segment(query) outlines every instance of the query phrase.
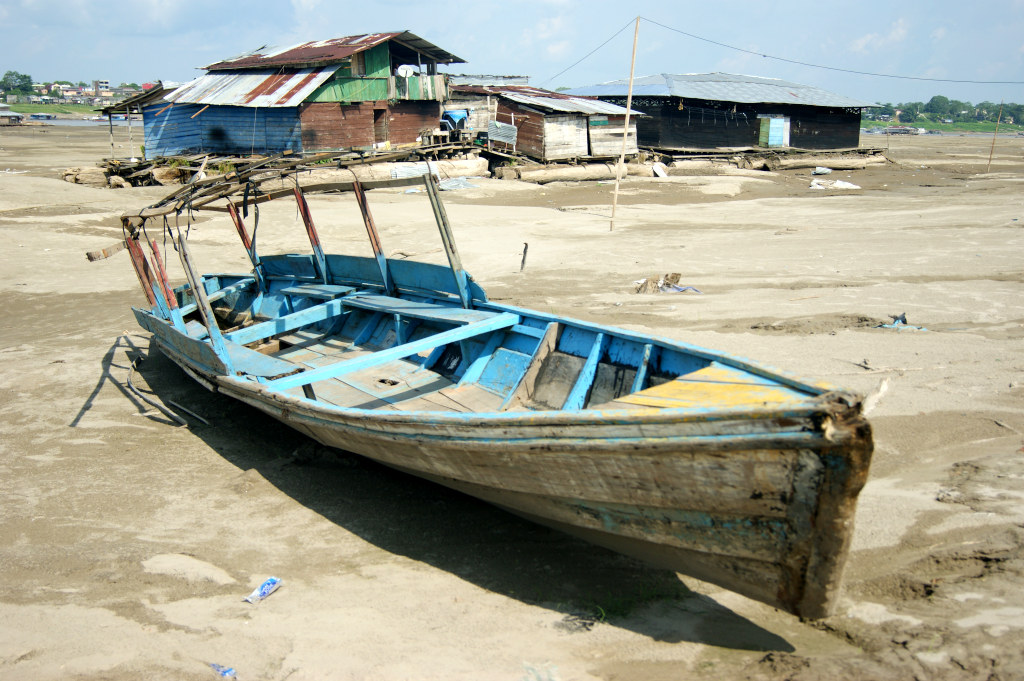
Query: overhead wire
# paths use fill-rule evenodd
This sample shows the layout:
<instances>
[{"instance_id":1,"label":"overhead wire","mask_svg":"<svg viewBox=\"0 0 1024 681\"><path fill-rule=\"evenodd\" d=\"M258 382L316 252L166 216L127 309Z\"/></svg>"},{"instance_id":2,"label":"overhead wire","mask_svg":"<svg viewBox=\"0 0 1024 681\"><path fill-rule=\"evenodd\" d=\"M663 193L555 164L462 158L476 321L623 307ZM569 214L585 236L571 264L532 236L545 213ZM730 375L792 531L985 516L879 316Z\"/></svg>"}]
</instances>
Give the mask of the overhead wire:
<instances>
[{"instance_id":1,"label":"overhead wire","mask_svg":"<svg viewBox=\"0 0 1024 681\"><path fill-rule=\"evenodd\" d=\"M584 61L610 42L616 37L633 24L636 18L632 18L621 28L614 34L600 45L583 57L559 73L554 75L541 83L543 85L551 81L565 73Z\"/></svg>"},{"instance_id":2,"label":"overhead wire","mask_svg":"<svg viewBox=\"0 0 1024 681\"><path fill-rule=\"evenodd\" d=\"M899 79L938 82L978 84L1024 84L1024 81L989 81L935 78L878 73L862 71L809 63L745 49L719 42L680 30L643 17L639 17L647 22L691 38L724 47L728 49L766 58L808 67L861 75Z\"/></svg>"},{"instance_id":3,"label":"overhead wire","mask_svg":"<svg viewBox=\"0 0 1024 681\"><path fill-rule=\"evenodd\" d=\"M936 78L890 74L871 72L810 63L778 56L738 47L681 30L641 16L643 21L691 38L731 50L778 61L807 67L866 76L908 80L969 84L994 85L1024 85L1024 81L996 81ZM588 58L625 30L635 19L631 19L629 23L592 51L576 62L559 73L546 80L544 84L560 76L573 68Z\"/></svg>"}]
</instances>

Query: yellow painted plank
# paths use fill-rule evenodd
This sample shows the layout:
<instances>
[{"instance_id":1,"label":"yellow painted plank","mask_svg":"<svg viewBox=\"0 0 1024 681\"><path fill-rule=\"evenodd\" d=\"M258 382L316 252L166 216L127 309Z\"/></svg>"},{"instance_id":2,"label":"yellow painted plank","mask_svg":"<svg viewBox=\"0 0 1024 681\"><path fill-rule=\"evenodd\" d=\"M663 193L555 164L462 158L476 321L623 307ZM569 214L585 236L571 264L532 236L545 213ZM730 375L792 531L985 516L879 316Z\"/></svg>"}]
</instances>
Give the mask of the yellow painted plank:
<instances>
[{"instance_id":1,"label":"yellow painted plank","mask_svg":"<svg viewBox=\"0 0 1024 681\"><path fill-rule=\"evenodd\" d=\"M807 396L787 388L762 383L758 378L745 372L716 364L704 368L673 380L632 394L619 397L614 402L629 405L663 408L729 408L751 406L777 406L801 402Z\"/></svg>"}]
</instances>

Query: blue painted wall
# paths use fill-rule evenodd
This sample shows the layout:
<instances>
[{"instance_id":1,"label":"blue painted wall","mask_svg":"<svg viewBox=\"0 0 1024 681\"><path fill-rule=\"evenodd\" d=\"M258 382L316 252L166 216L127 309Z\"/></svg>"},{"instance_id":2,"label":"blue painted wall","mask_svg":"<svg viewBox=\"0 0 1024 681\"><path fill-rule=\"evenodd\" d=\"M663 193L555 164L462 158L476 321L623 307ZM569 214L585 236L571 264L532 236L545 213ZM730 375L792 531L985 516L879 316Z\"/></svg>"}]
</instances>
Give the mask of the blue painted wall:
<instances>
[{"instance_id":1,"label":"blue painted wall","mask_svg":"<svg viewBox=\"0 0 1024 681\"><path fill-rule=\"evenodd\" d=\"M166 103L149 105L143 109L146 158L189 153L213 153L234 155L269 154L290 150L297 153L302 151L300 122L297 107L258 108L212 105L203 110L203 105L189 104L176 104L168 108Z\"/></svg>"}]
</instances>

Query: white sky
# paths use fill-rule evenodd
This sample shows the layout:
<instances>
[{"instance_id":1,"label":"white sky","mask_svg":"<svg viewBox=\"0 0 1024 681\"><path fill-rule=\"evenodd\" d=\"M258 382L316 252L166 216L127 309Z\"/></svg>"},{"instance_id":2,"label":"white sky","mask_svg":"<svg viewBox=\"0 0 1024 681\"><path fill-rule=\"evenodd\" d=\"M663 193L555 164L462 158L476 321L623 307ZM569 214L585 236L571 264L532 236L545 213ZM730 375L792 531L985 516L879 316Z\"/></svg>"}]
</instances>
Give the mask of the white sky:
<instances>
[{"instance_id":1,"label":"white sky","mask_svg":"<svg viewBox=\"0 0 1024 681\"><path fill-rule=\"evenodd\" d=\"M811 85L869 102L927 101L934 94L976 103L983 101L1024 103L1024 0L997 0L981 4L955 0L919 0L843 2L660 0L641 1L577 0L432 1L252 0L243 3L214 0L0 0L0 73L12 70L31 75L35 81L108 79L112 82L185 81L202 74L197 68L267 44L284 45L354 34L408 30L469 62L444 69L452 73L528 75L532 85L549 88L581 86L628 77L633 33L632 18L641 15L636 75L722 71L778 78ZM735 50L687 37L651 22L760 54L850 70L907 76L977 81L1013 81L1017 84L977 84L904 80L851 74L802 66ZM576 67L559 74L624 28L616 37Z\"/></svg>"}]
</instances>

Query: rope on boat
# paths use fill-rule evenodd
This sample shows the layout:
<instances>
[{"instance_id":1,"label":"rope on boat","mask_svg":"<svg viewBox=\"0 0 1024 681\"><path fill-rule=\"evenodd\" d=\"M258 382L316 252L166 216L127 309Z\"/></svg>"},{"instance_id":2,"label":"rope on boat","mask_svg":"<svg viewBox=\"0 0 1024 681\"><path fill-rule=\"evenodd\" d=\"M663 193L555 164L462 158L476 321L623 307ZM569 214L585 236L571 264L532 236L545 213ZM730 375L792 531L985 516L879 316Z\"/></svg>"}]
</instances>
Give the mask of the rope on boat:
<instances>
[{"instance_id":1,"label":"rope on boat","mask_svg":"<svg viewBox=\"0 0 1024 681\"><path fill-rule=\"evenodd\" d=\"M143 401L156 409L182 426L188 426L187 422L175 413L145 395L134 386L132 382L132 377L136 370L136 365L138 357L131 364L127 379L127 387L138 397ZM203 421L209 425L208 422L200 418L199 420ZM188 412L193 416L197 415Z\"/></svg>"},{"instance_id":2,"label":"rope on boat","mask_svg":"<svg viewBox=\"0 0 1024 681\"><path fill-rule=\"evenodd\" d=\"M179 410L183 412L196 419L205 425L210 425L209 421L190 410L186 408L180 404L170 400L166 402Z\"/></svg>"}]
</instances>

